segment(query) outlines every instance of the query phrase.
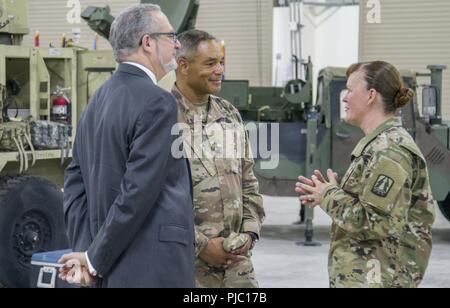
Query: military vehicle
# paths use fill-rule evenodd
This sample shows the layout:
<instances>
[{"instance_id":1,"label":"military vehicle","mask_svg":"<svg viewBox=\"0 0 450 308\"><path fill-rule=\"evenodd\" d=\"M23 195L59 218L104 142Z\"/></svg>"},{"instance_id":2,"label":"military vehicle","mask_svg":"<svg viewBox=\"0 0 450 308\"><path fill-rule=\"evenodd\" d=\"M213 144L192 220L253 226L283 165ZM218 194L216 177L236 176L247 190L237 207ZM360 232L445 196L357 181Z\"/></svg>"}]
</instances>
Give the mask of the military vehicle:
<instances>
[{"instance_id":1,"label":"military vehicle","mask_svg":"<svg viewBox=\"0 0 450 308\"><path fill-rule=\"evenodd\" d=\"M62 209L63 172L71 157L71 145L78 120L91 95L112 73L116 66L110 51L89 51L79 47L63 48L22 47L21 43L23 36L27 34L27 0L0 0L0 104L2 111L0 126L0 148L4 142L9 146L0 151L0 287L29 287L30 260L32 253L67 248ZM255 172L261 184L261 191L266 195L285 196L293 195L294 185L299 174L311 174L315 168L324 170L330 166L341 173L348 167L350 151L363 134L357 129L347 125L341 119L340 100L346 81L343 69L326 68L322 71L318 80L318 95L315 105L312 98L312 62L301 64L306 73L304 80L297 78L282 88L249 87L248 81L224 81L222 95L230 100L240 111L246 121L259 127L279 125L279 166L271 170L264 169L265 156L258 152ZM430 67L431 85L424 87L423 112L420 116L418 99L402 110L401 115L407 128L415 138L428 160L433 191L444 214L450 220L450 182L449 125L441 122L441 110L442 66ZM178 33L194 26L199 3L194 0L152 0L147 2L160 4ZM37 120L50 123L59 122L72 130L67 142L52 148L33 148L33 142L26 142L43 133L32 133L27 125ZM81 14L93 30L107 38L113 18L108 8L89 7ZM416 73L403 74L406 84L417 89ZM312 244L312 212L308 212L307 243ZM265 141L270 146L276 141L270 139ZM66 114L60 114L65 106ZM22 130L14 130L18 124Z\"/></svg>"},{"instance_id":2,"label":"military vehicle","mask_svg":"<svg viewBox=\"0 0 450 308\"><path fill-rule=\"evenodd\" d=\"M247 80L224 80L220 95L234 104L242 114L244 120L255 125L248 125L250 135L256 136L256 141L253 147L256 159L255 172L260 182L261 193L273 196L293 196L295 183L299 174L312 174L314 169L325 170L330 167L342 175L350 164L350 153L363 136L362 131L344 123L341 100L346 83L345 68L326 68L320 72L318 80L317 98L315 103L313 97L312 65L311 60L300 62L297 58L295 79L288 82L285 87L250 87ZM442 123L442 71L447 67L440 65L428 66L430 73L402 72L405 85L417 91L413 103L402 109L400 113L404 125L414 138L427 159L429 168L433 193L444 216L450 220L450 134L449 124ZM198 8L198 1L156 1L167 15L174 26L187 24L189 29L194 26ZM90 7L82 15L94 31L108 39L109 27L114 18L109 13L109 8ZM268 145L263 151L270 150L275 143L279 143L279 153L272 155L270 159L278 158L279 164L275 169L263 167L268 162L259 151L260 145ZM306 244L312 245L312 210L307 209ZM417 77L430 76L430 84L425 86L417 84ZM277 140L272 140L270 132L278 130ZM261 132L268 132L265 140L260 140ZM423 93L422 99L418 99L419 88ZM303 72L304 78L298 78L299 72ZM422 105L422 114L418 111Z\"/></svg>"},{"instance_id":3,"label":"military vehicle","mask_svg":"<svg viewBox=\"0 0 450 308\"><path fill-rule=\"evenodd\" d=\"M64 178L64 171L70 160L72 143L78 120L94 91L109 78L117 67L111 51L90 51L83 47L66 44L58 47L39 47L39 36L35 37L35 47L31 48L22 46L23 37L29 33L28 24L28 0L0 0L0 107L2 111L0 121L0 287L30 287L30 259L34 253L68 248L69 244L65 233L62 200L62 190ZM198 6L197 1L173 1L161 0L150 2L160 4L164 11L173 8L171 20L176 31L183 31L194 25ZM90 17L89 24L105 37L109 37L109 29L113 19L109 14L109 8L97 8L89 7L83 13L83 18ZM67 131L64 136L59 133Z\"/></svg>"},{"instance_id":4,"label":"military vehicle","mask_svg":"<svg viewBox=\"0 0 450 308\"><path fill-rule=\"evenodd\" d=\"M312 64L308 62L303 64L306 68L306 80L291 80L284 88L264 87L250 87L247 81L224 80L220 95L226 98L238 108L246 122L258 124L249 126L250 135L255 134L258 138L258 145L261 144L260 135L262 131L279 130L279 140L272 140L271 133L267 134L269 140L261 143L272 149L276 141L280 143L274 147L279 148L278 165L276 169L265 169L262 164L268 160L259 152L267 149L259 147L255 154L256 158L255 173L260 183L261 191L265 194L273 196L296 196L294 189L298 175L311 175L315 169L325 171L330 167L342 176L350 164L350 154L358 142L364 135L360 129L347 124L343 121L344 115L342 100L345 95L346 83L346 68L325 68L319 73L316 103L312 103ZM429 73L401 72L406 86L412 88L416 94L412 103L401 109L399 115L403 121L403 125L414 138L427 160L433 194L444 216L450 221L450 124L442 121L441 107L442 71L447 67L440 65L429 65ZM306 208L306 245L316 245L312 240L312 225L313 211ZM420 77L430 76L430 85L419 85L416 78ZM417 95L419 88L422 92L422 112L419 112L419 99Z\"/></svg>"},{"instance_id":5,"label":"military vehicle","mask_svg":"<svg viewBox=\"0 0 450 308\"><path fill-rule=\"evenodd\" d=\"M49 48L37 47L33 48L21 46L23 36L28 34L27 15L27 0L0 0L0 107L2 111L0 121L0 287L29 287L30 260L33 253L44 251L67 248L68 243L64 228L62 201L63 173L71 157L70 148L77 121L92 92L109 77L116 67L112 54L108 51L90 51L80 48ZM60 127L67 130L64 138L59 139ZM37 122L44 131L40 132L33 131ZM44 144L38 141L39 136L47 140Z\"/></svg>"}]
</instances>

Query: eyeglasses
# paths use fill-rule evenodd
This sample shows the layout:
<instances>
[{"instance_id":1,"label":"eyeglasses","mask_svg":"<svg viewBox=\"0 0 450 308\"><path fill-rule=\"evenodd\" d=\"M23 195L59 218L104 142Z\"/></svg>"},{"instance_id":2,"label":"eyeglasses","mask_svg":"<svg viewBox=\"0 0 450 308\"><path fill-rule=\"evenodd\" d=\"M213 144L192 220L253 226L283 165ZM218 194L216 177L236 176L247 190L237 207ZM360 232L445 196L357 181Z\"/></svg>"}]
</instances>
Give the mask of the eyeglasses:
<instances>
[{"instance_id":1,"label":"eyeglasses","mask_svg":"<svg viewBox=\"0 0 450 308\"><path fill-rule=\"evenodd\" d=\"M174 42L172 43L177 43L178 39L178 36L176 32L155 32L157 33L153 33L149 34L149 36L154 37L163 35L168 37Z\"/></svg>"}]
</instances>

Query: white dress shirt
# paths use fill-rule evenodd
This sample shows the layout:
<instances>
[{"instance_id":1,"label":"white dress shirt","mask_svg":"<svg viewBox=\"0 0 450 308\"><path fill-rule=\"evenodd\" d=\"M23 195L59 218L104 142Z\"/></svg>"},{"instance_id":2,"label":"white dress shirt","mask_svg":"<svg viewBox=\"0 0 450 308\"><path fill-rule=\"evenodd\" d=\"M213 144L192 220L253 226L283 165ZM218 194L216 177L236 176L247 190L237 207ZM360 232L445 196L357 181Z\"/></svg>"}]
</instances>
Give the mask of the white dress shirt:
<instances>
[{"instance_id":1,"label":"white dress shirt","mask_svg":"<svg viewBox=\"0 0 450 308\"><path fill-rule=\"evenodd\" d=\"M155 74L150 70L144 66L140 64L133 62L131 62L127 61L122 63L132 65L139 68L145 72L151 79L156 86L157 82Z\"/></svg>"}]
</instances>

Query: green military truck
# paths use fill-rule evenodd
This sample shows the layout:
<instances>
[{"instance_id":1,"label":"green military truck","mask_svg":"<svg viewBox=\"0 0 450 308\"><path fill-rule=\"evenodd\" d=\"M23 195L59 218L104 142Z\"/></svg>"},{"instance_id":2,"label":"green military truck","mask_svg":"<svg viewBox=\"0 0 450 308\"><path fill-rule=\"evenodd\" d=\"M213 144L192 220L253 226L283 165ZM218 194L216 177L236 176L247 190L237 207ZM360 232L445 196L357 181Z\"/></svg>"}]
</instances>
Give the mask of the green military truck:
<instances>
[{"instance_id":1,"label":"green military truck","mask_svg":"<svg viewBox=\"0 0 450 308\"><path fill-rule=\"evenodd\" d=\"M232 80L224 81L220 95L226 98L238 108L246 122L253 124L248 126L250 134L256 136L257 142L254 147L256 162L255 172L260 183L261 191L265 194L275 196L296 196L294 189L298 174L311 175L314 169L324 170L331 168L342 175L350 165L350 154L363 135L361 129L348 125L343 121L344 115L342 100L345 95L346 83L346 68L325 68L320 72L317 82L317 97L314 105L312 98L312 62L302 64L306 78L292 80L284 88L266 87L249 87L248 81ZM415 90L416 94L412 103L401 109L398 116L402 118L404 126L414 138L427 160L433 194L444 216L450 221L450 125L442 120L442 71L447 68L442 65L429 65L428 72L422 73L404 70L402 74L405 85ZM265 150L278 147L279 152L274 154L279 163L275 169L265 169L263 164L274 157L264 157ZM418 85L417 77L429 77L429 85ZM279 140L274 140L269 133L274 130L279 131ZM261 140L261 133L267 132L267 140ZM309 209L308 219L312 221L312 213ZM310 223L307 227L307 233L312 231ZM311 240L311 232L307 237L307 242ZM418 97L419 89L423 96Z\"/></svg>"},{"instance_id":2,"label":"green military truck","mask_svg":"<svg viewBox=\"0 0 450 308\"><path fill-rule=\"evenodd\" d=\"M33 48L21 46L23 36L28 34L27 19L27 0L0 0L0 108L1 112L0 121L0 287L29 287L29 272L32 253L69 247L65 232L62 205L63 197L62 193L64 170L70 160L72 140L79 116L86 105L90 95L111 75L116 66L111 51L90 51L80 48ZM46 130L39 133L34 130L36 122ZM59 128L66 128L65 135L61 137ZM47 140L40 143L38 136Z\"/></svg>"}]
</instances>

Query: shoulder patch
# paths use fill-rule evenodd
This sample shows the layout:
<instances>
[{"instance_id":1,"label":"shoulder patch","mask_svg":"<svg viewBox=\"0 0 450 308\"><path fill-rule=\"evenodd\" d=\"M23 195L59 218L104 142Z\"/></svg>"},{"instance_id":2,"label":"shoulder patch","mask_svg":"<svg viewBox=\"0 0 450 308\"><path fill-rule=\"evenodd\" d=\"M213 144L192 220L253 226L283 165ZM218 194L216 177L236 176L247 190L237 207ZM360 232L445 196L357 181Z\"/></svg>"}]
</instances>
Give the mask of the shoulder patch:
<instances>
[{"instance_id":1,"label":"shoulder patch","mask_svg":"<svg viewBox=\"0 0 450 308\"><path fill-rule=\"evenodd\" d=\"M389 193L395 182L391 177L381 174L377 179L371 191L376 195L380 197L386 197Z\"/></svg>"}]
</instances>

